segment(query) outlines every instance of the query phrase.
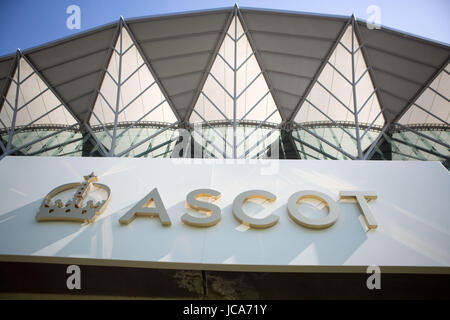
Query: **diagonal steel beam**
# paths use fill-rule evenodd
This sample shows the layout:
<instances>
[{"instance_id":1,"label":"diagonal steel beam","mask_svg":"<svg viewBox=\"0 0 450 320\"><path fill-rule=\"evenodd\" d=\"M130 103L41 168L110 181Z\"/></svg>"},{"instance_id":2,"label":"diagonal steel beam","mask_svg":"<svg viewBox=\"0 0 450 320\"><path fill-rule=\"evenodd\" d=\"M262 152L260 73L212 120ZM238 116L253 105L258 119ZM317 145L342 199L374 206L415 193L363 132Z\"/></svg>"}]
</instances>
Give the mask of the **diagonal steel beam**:
<instances>
[{"instance_id":1,"label":"diagonal steel beam","mask_svg":"<svg viewBox=\"0 0 450 320\"><path fill-rule=\"evenodd\" d=\"M450 61L450 56L436 71L428 80L424 85L414 96L406 105L394 118L392 122L393 123L397 123L412 105L417 102L418 99L427 88L430 87L431 83L438 77L441 72L445 70Z\"/></svg>"},{"instance_id":2,"label":"diagonal steel beam","mask_svg":"<svg viewBox=\"0 0 450 320\"><path fill-rule=\"evenodd\" d=\"M2 153L5 154L7 153L6 147L5 147L1 138L0 139L0 148L2 149Z\"/></svg>"},{"instance_id":3,"label":"diagonal steel beam","mask_svg":"<svg viewBox=\"0 0 450 320\"><path fill-rule=\"evenodd\" d=\"M304 144L307 147L323 155L324 155L329 158L333 160L337 160L339 159L335 157L322 150L319 149L312 145L311 145L305 141L303 141L300 139L294 136L292 138L296 141L300 143L300 144ZM306 153L305 151L302 152Z\"/></svg>"},{"instance_id":4,"label":"diagonal steel beam","mask_svg":"<svg viewBox=\"0 0 450 320\"><path fill-rule=\"evenodd\" d=\"M351 155L345 151L341 148L333 144L325 139L306 127L300 124L301 123L296 123L296 127L297 126L304 130L316 138L333 148L353 160L356 160L355 156Z\"/></svg>"},{"instance_id":5,"label":"diagonal steel beam","mask_svg":"<svg viewBox=\"0 0 450 320\"><path fill-rule=\"evenodd\" d=\"M115 44L117 41L120 35L120 28L121 23L119 19L119 21L117 24L116 29L112 37L110 45L107 53L105 59L102 69L102 72L100 72L94 91L95 92L101 91L100 90L100 89L103 83L106 73L105 70L107 70L109 64L112 58L115 51ZM85 127L89 126L89 122L97 99L97 95L93 95L92 100L89 104L90 106L88 110L89 110L89 114L86 119L84 123Z\"/></svg>"},{"instance_id":6,"label":"diagonal steel beam","mask_svg":"<svg viewBox=\"0 0 450 320\"><path fill-rule=\"evenodd\" d=\"M240 143L236 145L236 149L243 143L254 133L265 124L268 119L273 115L274 115L277 110L274 110L273 112L262 121L261 120L260 124L256 127L246 136L244 138ZM281 125L279 125L275 128L277 128Z\"/></svg>"},{"instance_id":7,"label":"diagonal steel beam","mask_svg":"<svg viewBox=\"0 0 450 320\"><path fill-rule=\"evenodd\" d=\"M334 51L341 40L347 28L351 23L351 18L349 18L340 31L334 43L330 48L328 52L322 62L320 66L309 85L303 96L299 101L294 109L294 110L288 120L293 121L311 91L318 79L324 68L327 64L329 59Z\"/></svg>"},{"instance_id":8,"label":"diagonal steel beam","mask_svg":"<svg viewBox=\"0 0 450 320\"><path fill-rule=\"evenodd\" d=\"M123 112L138 99L156 83L156 81L154 81L148 85L136 96L124 106L123 105L119 111L118 109L118 114L119 114ZM168 101L164 99L163 101Z\"/></svg>"},{"instance_id":9,"label":"diagonal steel beam","mask_svg":"<svg viewBox=\"0 0 450 320\"><path fill-rule=\"evenodd\" d=\"M363 160L367 160L369 156L371 156L372 151L376 146L381 138L384 134L389 128L390 127L390 123L389 122L385 124L382 130L377 137L372 143L369 148L365 153L363 156Z\"/></svg>"},{"instance_id":10,"label":"diagonal steel beam","mask_svg":"<svg viewBox=\"0 0 450 320\"><path fill-rule=\"evenodd\" d=\"M0 111L1 111L4 105L4 101L7 101L6 98L7 93L10 87L16 68L18 62L16 54L11 63L10 68L8 75L7 80L2 88L0 88Z\"/></svg>"},{"instance_id":11,"label":"diagonal steel beam","mask_svg":"<svg viewBox=\"0 0 450 320\"><path fill-rule=\"evenodd\" d=\"M66 142L59 143L56 145L50 146L31 153L28 153L27 156L32 156L40 154L62 147L66 146L75 142L78 142L84 139L82 138L84 137L72 139L72 137L70 137L69 140L64 141Z\"/></svg>"},{"instance_id":12,"label":"diagonal steel beam","mask_svg":"<svg viewBox=\"0 0 450 320\"><path fill-rule=\"evenodd\" d=\"M11 153L12 141L14 134L16 120L18 108L18 101L20 86L19 84L16 84L16 88L14 105L13 116L11 124L11 127L9 131L8 141L6 146L7 152L5 153ZM20 60L21 56L20 51L19 49L16 54L17 66L17 82L20 83Z\"/></svg>"},{"instance_id":13,"label":"diagonal steel beam","mask_svg":"<svg viewBox=\"0 0 450 320\"><path fill-rule=\"evenodd\" d=\"M204 136L203 132L197 130L195 126L192 126L192 129L204 139L210 145L224 157L222 158L226 158L226 152L222 150L217 146L216 146L212 140ZM203 150L206 151L212 155L214 155L206 149L207 146L202 144L201 145Z\"/></svg>"},{"instance_id":14,"label":"diagonal steel beam","mask_svg":"<svg viewBox=\"0 0 450 320\"><path fill-rule=\"evenodd\" d=\"M144 62L147 66L154 79L155 80L168 103L170 107L174 113L176 117L178 122L182 120L180 115L175 107L175 106L169 95L166 90L151 64L149 59L148 58L144 53L139 43L136 39L133 33L124 20L122 19L123 26L128 33L133 42L134 45L141 56Z\"/></svg>"},{"instance_id":15,"label":"diagonal steel beam","mask_svg":"<svg viewBox=\"0 0 450 320\"><path fill-rule=\"evenodd\" d=\"M342 126L336 121L334 120L330 117L324 112L309 100L307 99L304 101L308 103L313 107L320 113L333 123L342 130L353 139L356 140L356 137L354 136Z\"/></svg>"},{"instance_id":16,"label":"diagonal steel beam","mask_svg":"<svg viewBox=\"0 0 450 320\"><path fill-rule=\"evenodd\" d=\"M122 151L115 156L120 157L125 154L141 145L151 139L152 139L162 133L172 128L178 124L178 122L176 122L172 124L161 129L148 137L147 137L139 142L123 151Z\"/></svg>"},{"instance_id":17,"label":"diagonal steel beam","mask_svg":"<svg viewBox=\"0 0 450 320\"><path fill-rule=\"evenodd\" d=\"M236 72L239 71L239 70L242 66L246 64L246 63L255 53L256 52L252 52L241 64L237 67Z\"/></svg>"},{"instance_id":18,"label":"diagonal steel beam","mask_svg":"<svg viewBox=\"0 0 450 320\"><path fill-rule=\"evenodd\" d=\"M331 96L343 106L348 111L353 115L354 115L354 110L352 110L340 99L324 85L318 80L315 82L322 88ZM306 97L305 100L307 99Z\"/></svg>"},{"instance_id":19,"label":"diagonal steel beam","mask_svg":"<svg viewBox=\"0 0 450 320\"><path fill-rule=\"evenodd\" d=\"M17 129L15 133L17 134L18 133L24 130L25 130L31 126L37 121L41 119L62 106L62 103L59 104L51 109L47 111L40 116L36 118L26 125Z\"/></svg>"},{"instance_id":20,"label":"diagonal steel beam","mask_svg":"<svg viewBox=\"0 0 450 320\"><path fill-rule=\"evenodd\" d=\"M408 126L403 125L399 123L396 123L395 125L412 132L419 136L420 136L436 143L443 146L448 149L450 149L450 145L444 142L429 136L417 131L412 128Z\"/></svg>"},{"instance_id":21,"label":"diagonal steel beam","mask_svg":"<svg viewBox=\"0 0 450 320\"><path fill-rule=\"evenodd\" d=\"M256 108L259 104L270 92L270 90L268 90L251 108L240 118L242 119L237 120L237 123L240 124L248 115L249 114Z\"/></svg>"},{"instance_id":22,"label":"diagonal steel beam","mask_svg":"<svg viewBox=\"0 0 450 320\"><path fill-rule=\"evenodd\" d=\"M431 87L431 85L427 88L429 89L436 94L446 101L449 102L450 102L450 100L442 94Z\"/></svg>"},{"instance_id":23,"label":"diagonal steel beam","mask_svg":"<svg viewBox=\"0 0 450 320\"><path fill-rule=\"evenodd\" d=\"M272 129L267 133L260 139L251 147L246 150L245 150L243 154L241 154L240 159L242 159L244 158L263 141L269 138L274 132L278 132L280 125L276 126L278 127Z\"/></svg>"},{"instance_id":24,"label":"diagonal steel beam","mask_svg":"<svg viewBox=\"0 0 450 320\"><path fill-rule=\"evenodd\" d=\"M233 147L226 139L221 133L216 130L216 128L211 125L210 122L205 119L195 110L193 111L201 118L203 122L207 124L223 141L231 147L229 148L233 148Z\"/></svg>"},{"instance_id":25,"label":"diagonal steel beam","mask_svg":"<svg viewBox=\"0 0 450 320\"><path fill-rule=\"evenodd\" d=\"M238 17L248 41L251 49L254 54L255 58L260 69L264 77L266 83L270 92L275 92L274 87L262 59L257 47L253 39L252 33L249 28L244 17L236 5L237 15ZM283 106L281 104L276 94L273 94L272 97L274 101L282 120L284 121L288 120L285 117L284 113L280 112Z\"/></svg>"},{"instance_id":26,"label":"diagonal steel beam","mask_svg":"<svg viewBox=\"0 0 450 320\"><path fill-rule=\"evenodd\" d=\"M364 137L369 131L372 128L376 121L382 113L383 110L381 109L380 111L370 124L365 130L361 136L360 139L362 141Z\"/></svg>"},{"instance_id":27,"label":"diagonal steel beam","mask_svg":"<svg viewBox=\"0 0 450 320\"><path fill-rule=\"evenodd\" d=\"M46 139L56 135L60 133L71 129L78 125L78 123L75 123L75 124L62 128L56 131L44 136L29 142L21 146L15 148L11 150L9 150L9 154L22 150L22 149Z\"/></svg>"},{"instance_id":28,"label":"diagonal steel beam","mask_svg":"<svg viewBox=\"0 0 450 320\"><path fill-rule=\"evenodd\" d=\"M357 113L359 116L359 114L364 108L367 104L368 102L372 97L378 90L375 88L372 92L366 99L365 101L359 109ZM383 106L380 107L383 109Z\"/></svg>"},{"instance_id":29,"label":"diagonal steel beam","mask_svg":"<svg viewBox=\"0 0 450 320\"><path fill-rule=\"evenodd\" d=\"M124 129L121 133L117 135L117 139L119 138L126 132L130 129L132 128L143 119L167 101L165 100L163 100L151 109L145 113L139 118L137 120L133 121L133 123Z\"/></svg>"},{"instance_id":30,"label":"diagonal steel beam","mask_svg":"<svg viewBox=\"0 0 450 320\"><path fill-rule=\"evenodd\" d=\"M431 116L447 125L448 126L450 127L450 123L446 121L438 116L434 114L425 108L424 108L418 104L416 103L414 103L414 106L418 107L420 109Z\"/></svg>"},{"instance_id":31,"label":"diagonal steel beam","mask_svg":"<svg viewBox=\"0 0 450 320\"><path fill-rule=\"evenodd\" d=\"M209 98L208 95L207 95L202 91L201 93L214 107L230 124L232 124L232 120L229 119L223 112L212 100L212 99Z\"/></svg>"},{"instance_id":32,"label":"diagonal steel beam","mask_svg":"<svg viewBox=\"0 0 450 320\"><path fill-rule=\"evenodd\" d=\"M49 91L49 90L48 86L47 88L40 92L32 98L18 108L18 111L22 110L24 108L37 99L43 94L48 91ZM34 74L33 72L32 74Z\"/></svg>"},{"instance_id":33,"label":"diagonal steel beam","mask_svg":"<svg viewBox=\"0 0 450 320\"><path fill-rule=\"evenodd\" d=\"M450 159L450 157L442 154L438 152L434 151L430 148L427 148L429 149L417 145L410 142L401 140L396 138L391 138L392 141L402 144L409 147L413 149L417 149L418 150L426 153L438 157L445 159Z\"/></svg>"},{"instance_id":34,"label":"diagonal steel beam","mask_svg":"<svg viewBox=\"0 0 450 320\"><path fill-rule=\"evenodd\" d=\"M237 70L234 70L233 66L230 65L222 55L222 54L219 53L221 52L217 52L217 56L229 67L231 71L235 72Z\"/></svg>"},{"instance_id":35,"label":"diagonal steel beam","mask_svg":"<svg viewBox=\"0 0 450 320\"><path fill-rule=\"evenodd\" d=\"M21 57L27 62L34 72L47 87L58 100L71 115L81 127L82 123L82 122L78 117L72 110L68 105L66 101L62 98L56 90L49 82L44 75L39 72L34 64L29 59L27 56L21 53Z\"/></svg>"},{"instance_id":36,"label":"diagonal steel beam","mask_svg":"<svg viewBox=\"0 0 450 320\"><path fill-rule=\"evenodd\" d=\"M194 109L196 103L199 97L207 79L221 46L227 34L227 30L228 30L231 24L234 14L234 8L230 13L224 25L221 33L218 38L214 49L210 59L205 69L201 80L200 81L196 91L190 104L188 110L184 119L183 118L184 122L188 122L191 115Z\"/></svg>"},{"instance_id":37,"label":"diagonal steel beam","mask_svg":"<svg viewBox=\"0 0 450 320\"><path fill-rule=\"evenodd\" d=\"M101 152L104 157L107 157L109 152L105 148L103 144L100 140L95 134L89 125L86 126L86 128L89 132L92 138L93 136L94 140L99 148ZM108 133L108 130L104 127L103 126L105 134ZM102 125L102 126L104 125L100 122Z\"/></svg>"},{"instance_id":38,"label":"diagonal steel beam","mask_svg":"<svg viewBox=\"0 0 450 320\"><path fill-rule=\"evenodd\" d=\"M259 72L246 86L235 98L236 100L240 98L242 95L243 94L247 91L254 82L261 76L262 72ZM270 88L269 91L270 93Z\"/></svg>"},{"instance_id":39,"label":"diagonal steel beam","mask_svg":"<svg viewBox=\"0 0 450 320\"><path fill-rule=\"evenodd\" d=\"M352 85L352 81L349 80L338 68L334 66L331 62L327 61L327 64L335 71L350 85Z\"/></svg>"}]
</instances>

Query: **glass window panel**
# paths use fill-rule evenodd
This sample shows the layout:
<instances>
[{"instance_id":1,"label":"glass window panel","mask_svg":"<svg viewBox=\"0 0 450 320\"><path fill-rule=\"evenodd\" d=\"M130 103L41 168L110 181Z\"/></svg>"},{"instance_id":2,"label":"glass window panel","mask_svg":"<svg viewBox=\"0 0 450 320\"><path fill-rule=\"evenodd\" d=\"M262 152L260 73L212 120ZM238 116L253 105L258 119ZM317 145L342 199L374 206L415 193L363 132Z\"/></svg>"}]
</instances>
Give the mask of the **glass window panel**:
<instances>
[{"instance_id":1,"label":"glass window panel","mask_svg":"<svg viewBox=\"0 0 450 320\"><path fill-rule=\"evenodd\" d=\"M393 133L393 140L389 141L392 147L393 160L419 160L438 161L445 162L450 156L450 151L446 147L418 135L413 132L405 131L402 131ZM419 132L448 144L450 143L450 130L442 130L438 131L434 130L419 130Z\"/></svg>"},{"instance_id":2,"label":"glass window panel","mask_svg":"<svg viewBox=\"0 0 450 320\"><path fill-rule=\"evenodd\" d=\"M237 126L236 131L236 135L238 144L237 149L237 156L248 159L257 157L266 157L263 155L267 155L267 149L272 143L277 142L278 144L279 134L279 129L265 128L247 125L245 126ZM233 126L217 126L213 128L205 127L197 128L193 133L194 140L205 148L206 152L203 152L203 158L210 158L212 153L217 158L224 158L224 152L226 158L233 158L233 150L228 144L233 144ZM227 144L222 138L222 137L229 143ZM272 132L268 137L266 136L271 132Z\"/></svg>"}]
</instances>

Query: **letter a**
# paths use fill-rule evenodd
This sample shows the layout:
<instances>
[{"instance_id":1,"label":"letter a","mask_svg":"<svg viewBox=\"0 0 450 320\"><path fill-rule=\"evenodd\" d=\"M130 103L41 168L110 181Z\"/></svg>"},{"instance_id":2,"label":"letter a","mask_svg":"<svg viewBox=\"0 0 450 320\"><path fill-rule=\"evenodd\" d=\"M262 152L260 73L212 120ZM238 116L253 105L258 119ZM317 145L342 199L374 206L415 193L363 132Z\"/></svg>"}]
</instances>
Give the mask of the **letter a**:
<instances>
[{"instance_id":1,"label":"letter a","mask_svg":"<svg viewBox=\"0 0 450 320\"><path fill-rule=\"evenodd\" d=\"M381 285L380 268L377 266L369 266L367 269L366 273L374 273L370 276L369 276L366 282L367 288L370 290L377 289L381 289Z\"/></svg>"},{"instance_id":2,"label":"letter a","mask_svg":"<svg viewBox=\"0 0 450 320\"><path fill-rule=\"evenodd\" d=\"M75 265L69 265L66 271L67 274L72 274L67 278L66 285L69 290L77 289L81 289L81 271L79 266Z\"/></svg>"},{"instance_id":3,"label":"letter a","mask_svg":"<svg viewBox=\"0 0 450 320\"><path fill-rule=\"evenodd\" d=\"M124 215L119 219L119 222L126 225L130 223L138 216L142 216L159 217L160 220L163 226L171 226L171 221L166 210L158 192L156 187L149 194L142 199L131 209ZM155 207L146 207L152 202L154 203Z\"/></svg>"},{"instance_id":4,"label":"letter a","mask_svg":"<svg viewBox=\"0 0 450 320\"><path fill-rule=\"evenodd\" d=\"M81 11L79 6L75 5L71 5L67 7L66 12L68 14L72 14L67 18L66 23L67 28L71 30L74 29L80 29L81 27Z\"/></svg>"}]
</instances>

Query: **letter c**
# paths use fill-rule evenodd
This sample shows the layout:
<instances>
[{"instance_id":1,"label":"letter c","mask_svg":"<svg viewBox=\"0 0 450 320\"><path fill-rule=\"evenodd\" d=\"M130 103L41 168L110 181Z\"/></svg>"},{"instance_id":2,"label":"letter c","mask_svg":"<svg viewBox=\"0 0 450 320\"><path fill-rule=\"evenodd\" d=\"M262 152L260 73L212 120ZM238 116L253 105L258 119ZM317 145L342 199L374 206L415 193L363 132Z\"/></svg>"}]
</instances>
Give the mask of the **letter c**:
<instances>
[{"instance_id":1,"label":"letter c","mask_svg":"<svg viewBox=\"0 0 450 320\"><path fill-rule=\"evenodd\" d=\"M242 206L248 199L257 198L261 198L266 200L270 202L274 202L276 200L276 196L268 191L260 190L249 190L251 191L246 191L240 194L234 199L232 207L233 214L236 220L243 224L253 228L268 228L274 225L279 221L279 217L273 214L271 214L264 218L254 218L249 216L243 211Z\"/></svg>"}]
</instances>

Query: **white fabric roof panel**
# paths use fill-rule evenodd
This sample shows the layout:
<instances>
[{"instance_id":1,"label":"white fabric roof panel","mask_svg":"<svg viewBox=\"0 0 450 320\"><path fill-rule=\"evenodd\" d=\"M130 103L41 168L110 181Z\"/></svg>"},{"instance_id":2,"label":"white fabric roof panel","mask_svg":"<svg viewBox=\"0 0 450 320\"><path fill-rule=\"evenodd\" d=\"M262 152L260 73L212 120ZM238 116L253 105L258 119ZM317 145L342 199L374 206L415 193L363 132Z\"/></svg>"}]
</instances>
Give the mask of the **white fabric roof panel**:
<instances>
[{"instance_id":1,"label":"white fabric roof panel","mask_svg":"<svg viewBox=\"0 0 450 320\"><path fill-rule=\"evenodd\" d=\"M15 63L15 56L9 56L0 60L0 109L3 102L3 95L6 95L7 88L9 84L9 80L8 78L13 75L11 75L12 69L14 67Z\"/></svg>"},{"instance_id":2,"label":"white fabric roof panel","mask_svg":"<svg viewBox=\"0 0 450 320\"><path fill-rule=\"evenodd\" d=\"M223 10L155 18L141 19L128 22L130 29L139 43L155 74L160 80L170 100L183 120L192 104L210 61L214 58L213 54L224 31L232 10ZM187 74L191 74L190 81L183 81ZM196 72L200 72L201 76L192 76ZM183 97L177 96L183 92ZM177 77L183 78L177 81Z\"/></svg>"},{"instance_id":3,"label":"white fabric roof panel","mask_svg":"<svg viewBox=\"0 0 450 320\"><path fill-rule=\"evenodd\" d=\"M265 121L280 124L281 119L276 106L249 42L238 17L233 19L227 31L228 36L224 38L219 50L219 54L214 61L207 79L201 90L201 94L195 105L194 110L189 119L192 123L208 121L232 119L232 121L239 120ZM236 102L236 107L234 110L233 96ZM216 109L221 108L221 113Z\"/></svg>"},{"instance_id":4,"label":"white fabric roof panel","mask_svg":"<svg viewBox=\"0 0 450 320\"><path fill-rule=\"evenodd\" d=\"M449 123L450 119L450 105L449 101L450 97L450 74L448 73L450 70L450 65L446 65L448 66L438 75L427 89L425 89L415 102L405 113L399 120L399 123L404 125L425 124L432 124L445 125Z\"/></svg>"},{"instance_id":5,"label":"white fabric roof panel","mask_svg":"<svg viewBox=\"0 0 450 320\"><path fill-rule=\"evenodd\" d=\"M278 107L286 120L291 116L310 85L314 76L318 71L332 46L348 19L340 18L326 18L322 16L300 15L243 9L241 11L256 48L260 53L261 61L266 69L268 77L274 90L275 100L280 104ZM298 86L292 80L293 76L299 77ZM289 73L289 77L281 72Z\"/></svg>"},{"instance_id":6,"label":"white fabric roof panel","mask_svg":"<svg viewBox=\"0 0 450 320\"><path fill-rule=\"evenodd\" d=\"M363 51L367 57L368 62L373 68L372 73L376 86L380 88L379 96L386 109L385 115L388 121L398 120L398 116L413 102L416 97L432 78L448 61L450 51L448 46L430 41L417 38L395 31L384 28L371 30L366 27L365 23L359 21L357 30L364 46Z\"/></svg>"},{"instance_id":7,"label":"white fabric roof panel","mask_svg":"<svg viewBox=\"0 0 450 320\"><path fill-rule=\"evenodd\" d=\"M116 24L108 26L66 39L24 52L41 74L49 83L61 98L71 109L81 122L87 119L89 115L89 110L95 98L95 89L99 81L103 75L102 69L109 58L110 48L116 33Z\"/></svg>"},{"instance_id":8,"label":"white fabric roof panel","mask_svg":"<svg viewBox=\"0 0 450 320\"><path fill-rule=\"evenodd\" d=\"M352 56L345 48L352 50L352 26L349 26L343 35L338 46L333 51L329 59L327 64L323 69L304 103L300 108L294 119L297 123L306 122L329 121L328 117L335 121L355 121L354 111L353 90L352 85L348 81L352 82ZM371 95L374 91L374 88L368 73L363 73L368 69L360 50L354 54L355 74L355 82L360 79L355 86L356 96L356 105L358 112L359 124L370 124L373 120L375 125L383 126L384 120L380 113L381 109L375 94ZM359 45L355 35L353 47L358 49ZM371 96L364 108L362 104ZM327 90L333 94L328 93ZM344 103L346 107L341 104Z\"/></svg>"}]
</instances>

